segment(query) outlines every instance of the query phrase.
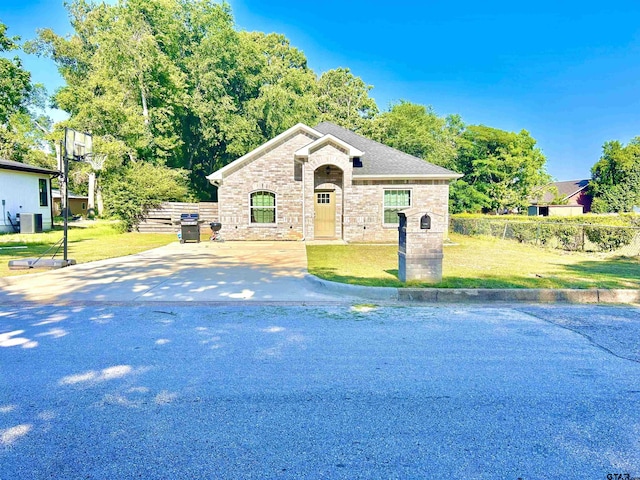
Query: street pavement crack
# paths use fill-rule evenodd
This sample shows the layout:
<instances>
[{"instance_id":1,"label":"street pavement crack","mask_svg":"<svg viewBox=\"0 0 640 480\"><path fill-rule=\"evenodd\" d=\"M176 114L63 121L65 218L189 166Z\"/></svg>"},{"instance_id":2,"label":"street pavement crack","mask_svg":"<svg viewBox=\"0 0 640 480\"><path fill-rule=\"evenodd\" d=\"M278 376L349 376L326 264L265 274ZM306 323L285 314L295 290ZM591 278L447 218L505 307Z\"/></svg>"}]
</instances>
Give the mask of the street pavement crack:
<instances>
[{"instance_id":1,"label":"street pavement crack","mask_svg":"<svg viewBox=\"0 0 640 480\"><path fill-rule=\"evenodd\" d=\"M134 299L134 301L140 300L144 300L140 297L143 297L150 292L163 285L172 279L168 278L142 292L137 296Z\"/></svg>"},{"instance_id":2,"label":"street pavement crack","mask_svg":"<svg viewBox=\"0 0 640 480\"><path fill-rule=\"evenodd\" d=\"M622 355L601 344L590 336L576 328L566 325L561 324L549 319L531 312L523 310L515 309L519 312L547 323L572 332L586 339L590 343L597 348L620 359L636 363L640 363L640 360L630 357Z\"/></svg>"}]
</instances>

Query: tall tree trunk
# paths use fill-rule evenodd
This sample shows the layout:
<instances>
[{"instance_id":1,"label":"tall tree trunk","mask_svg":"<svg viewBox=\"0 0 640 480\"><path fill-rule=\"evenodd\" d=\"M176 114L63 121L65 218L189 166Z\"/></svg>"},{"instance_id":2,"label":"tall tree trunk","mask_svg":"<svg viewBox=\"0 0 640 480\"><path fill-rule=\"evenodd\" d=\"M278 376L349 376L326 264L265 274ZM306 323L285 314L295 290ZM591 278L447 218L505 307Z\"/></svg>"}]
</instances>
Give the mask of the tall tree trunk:
<instances>
[{"instance_id":1,"label":"tall tree trunk","mask_svg":"<svg viewBox=\"0 0 640 480\"><path fill-rule=\"evenodd\" d=\"M104 205L103 201L102 190L99 184L97 184L96 187L96 196L97 206L98 216L102 216L104 209Z\"/></svg>"},{"instance_id":2,"label":"tall tree trunk","mask_svg":"<svg viewBox=\"0 0 640 480\"><path fill-rule=\"evenodd\" d=\"M144 85L142 81L142 78L139 78L141 97L143 112L144 121L145 125L149 125L150 121L149 120L149 114L146 94L144 89Z\"/></svg>"}]
</instances>

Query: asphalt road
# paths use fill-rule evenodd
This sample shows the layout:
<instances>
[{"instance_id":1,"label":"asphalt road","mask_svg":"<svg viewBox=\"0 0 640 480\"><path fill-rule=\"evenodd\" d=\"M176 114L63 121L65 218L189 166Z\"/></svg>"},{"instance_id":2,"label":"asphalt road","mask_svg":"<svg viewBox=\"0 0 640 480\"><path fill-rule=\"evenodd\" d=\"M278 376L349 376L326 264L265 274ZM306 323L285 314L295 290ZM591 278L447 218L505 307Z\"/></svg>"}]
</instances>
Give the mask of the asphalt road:
<instances>
[{"instance_id":1,"label":"asphalt road","mask_svg":"<svg viewBox=\"0 0 640 480\"><path fill-rule=\"evenodd\" d=\"M297 478L608 479L619 473L640 478L640 310L636 307L586 306L448 306L428 307L328 305L301 306L173 304L140 305L80 304L70 306L0 305L0 480L58 478L88 479Z\"/></svg>"}]
</instances>

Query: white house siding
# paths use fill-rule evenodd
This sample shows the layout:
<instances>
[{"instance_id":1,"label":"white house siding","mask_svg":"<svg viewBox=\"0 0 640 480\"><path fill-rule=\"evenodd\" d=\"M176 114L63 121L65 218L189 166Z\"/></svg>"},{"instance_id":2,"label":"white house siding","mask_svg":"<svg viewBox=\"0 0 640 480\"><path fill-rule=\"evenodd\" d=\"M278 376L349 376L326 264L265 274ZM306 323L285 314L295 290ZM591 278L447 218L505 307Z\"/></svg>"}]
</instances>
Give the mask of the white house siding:
<instances>
[{"instance_id":1,"label":"white house siding","mask_svg":"<svg viewBox=\"0 0 640 480\"><path fill-rule=\"evenodd\" d=\"M0 219L0 231L5 232L13 232L13 228L7 219L7 213L11 214L13 220L17 213L31 213L42 214L43 226L44 231L52 228L51 208L50 179L49 175L28 172L0 169L0 206L2 213L2 219ZM47 182L47 206L40 206L39 195L39 179L45 179Z\"/></svg>"}]
</instances>

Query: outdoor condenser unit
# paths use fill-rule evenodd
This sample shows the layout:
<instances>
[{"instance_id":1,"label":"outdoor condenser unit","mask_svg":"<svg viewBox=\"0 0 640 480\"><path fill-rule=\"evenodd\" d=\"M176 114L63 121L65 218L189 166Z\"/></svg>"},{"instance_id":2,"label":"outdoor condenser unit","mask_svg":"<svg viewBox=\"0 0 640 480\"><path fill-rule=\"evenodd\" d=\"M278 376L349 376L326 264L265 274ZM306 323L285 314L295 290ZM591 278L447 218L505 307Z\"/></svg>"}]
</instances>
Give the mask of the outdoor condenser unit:
<instances>
[{"instance_id":1,"label":"outdoor condenser unit","mask_svg":"<svg viewBox=\"0 0 640 480\"><path fill-rule=\"evenodd\" d=\"M20 233L32 234L35 233L43 233L43 225L42 214L36 213L20 213Z\"/></svg>"}]
</instances>

